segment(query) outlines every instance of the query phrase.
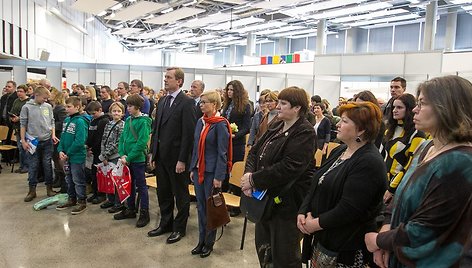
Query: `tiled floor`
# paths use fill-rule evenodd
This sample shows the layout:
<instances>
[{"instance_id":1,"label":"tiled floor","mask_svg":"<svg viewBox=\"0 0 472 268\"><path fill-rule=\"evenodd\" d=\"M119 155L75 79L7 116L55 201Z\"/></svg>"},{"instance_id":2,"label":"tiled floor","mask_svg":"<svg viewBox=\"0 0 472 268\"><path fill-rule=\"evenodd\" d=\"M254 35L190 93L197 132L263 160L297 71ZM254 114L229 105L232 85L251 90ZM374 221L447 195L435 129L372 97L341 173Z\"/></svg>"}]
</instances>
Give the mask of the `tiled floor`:
<instances>
[{"instance_id":1,"label":"tiled floor","mask_svg":"<svg viewBox=\"0 0 472 268\"><path fill-rule=\"evenodd\" d=\"M12 174L5 165L0 177L0 267L172 267L258 267L254 243L254 225L249 223L244 251L239 250L243 221L242 217L232 218L230 224L225 229L223 237L216 243L214 251L210 257L202 259L198 256L193 256L189 253L198 241L198 233L197 216L195 203L191 203L191 213L187 230L187 236L177 243L170 245L165 243L166 236L150 238L145 234L156 226L158 214L157 198L154 190L150 190L151 218L151 224L138 230L135 226L135 219L120 221L113 220L112 215L101 209L96 205L89 205L88 210L80 215L71 215L69 210L56 211L54 206L41 211L34 211L32 207L34 203L45 197L46 190L44 184L38 185L37 189L38 197L30 203L24 203L23 199L27 192L27 174Z\"/></svg>"}]
</instances>

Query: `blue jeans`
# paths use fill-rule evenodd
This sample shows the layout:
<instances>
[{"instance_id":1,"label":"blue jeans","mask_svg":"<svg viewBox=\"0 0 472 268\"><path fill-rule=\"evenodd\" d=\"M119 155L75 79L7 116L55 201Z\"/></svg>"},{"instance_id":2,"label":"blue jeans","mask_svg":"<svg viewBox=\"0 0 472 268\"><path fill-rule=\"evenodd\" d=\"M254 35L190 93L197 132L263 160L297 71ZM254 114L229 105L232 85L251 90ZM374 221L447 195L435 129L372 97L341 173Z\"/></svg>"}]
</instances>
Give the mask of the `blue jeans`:
<instances>
[{"instance_id":1,"label":"blue jeans","mask_svg":"<svg viewBox=\"0 0 472 268\"><path fill-rule=\"evenodd\" d=\"M131 191L130 196L127 200L128 208L132 210L136 210L136 191L138 191L140 200L140 205L141 209L149 209L149 202L148 189L146 183L145 177L145 173L146 163L129 163L128 166L130 170L131 180Z\"/></svg>"},{"instance_id":2,"label":"blue jeans","mask_svg":"<svg viewBox=\"0 0 472 268\"><path fill-rule=\"evenodd\" d=\"M199 229L199 240L198 244L203 244L209 247L213 246L216 236L216 230L207 231L206 224L207 226L206 203L208 198L212 193L213 185L214 173L210 172L204 172L204 182L200 185L198 181L198 169L193 169L193 179L195 190L196 197L197 201L198 221Z\"/></svg>"},{"instance_id":3,"label":"blue jeans","mask_svg":"<svg viewBox=\"0 0 472 268\"><path fill-rule=\"evenodd\" d=\"M68 191L69 198L81 200L86 200L86 188L85 167L84 163L79 164L69 163L69 169L65 170L65 174L68 187L67 193Z\"/></svg>"},{"instance_id":4,"label":"blue jeans","mask_svg":"<svg viewBox=\"0 0 472 268\"><path fill-rule=\"evenodd\" d=\"M44 173L44 179L46 185L51 185L53 181L52 166L52 158L53 144L51 139L44 141L39 141L35 152L33 155L26 151L27 159L29 163L28 168L29 170L28 175L29 187L35 187L38 182L37 178L38 174L39 165L42 165Z\"/></svg>"},{"instance_id":5,"label":"blue jeans","mask_svg":"<svg viewBox=\"0 0 472 268\"><path fill-rule=\"evenodd\" d=\"M21 138L19 132L17 132L16 135L17 142L17 146L19 151L19 157L20 169L23 170L27 170L28 168L28 162L26 158L27 156L26 152L23 148L21 141Z\"/></svg>"}]
</instances>

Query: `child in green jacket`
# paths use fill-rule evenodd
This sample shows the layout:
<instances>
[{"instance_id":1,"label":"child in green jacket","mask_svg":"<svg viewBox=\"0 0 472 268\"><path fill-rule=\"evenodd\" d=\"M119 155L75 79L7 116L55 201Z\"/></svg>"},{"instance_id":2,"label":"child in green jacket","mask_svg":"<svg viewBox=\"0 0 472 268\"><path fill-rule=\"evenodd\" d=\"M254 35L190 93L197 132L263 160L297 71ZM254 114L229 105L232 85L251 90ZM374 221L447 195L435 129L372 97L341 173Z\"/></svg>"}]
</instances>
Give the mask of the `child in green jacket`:
<instances>
[{"instance_id":1,"label":"child in green jacket","mask_svg":"<svg viewBox=\"0 0 472 268\"><path fill-rule=\"evenodd\" d=\"M141 208L139 218L135 226L139 228L146 226L150 222L149 213L149 204L148 189L146 185L145 175L147 144L150 138L151 124L151 119L149 116L142 114L140 110L144 104L144 99L137 94L127 97L127 109L130 115L125 122L123 132L120 138L118 150L121 162L129 167L131 176L131 192L130 196L127 200L127 208L113 216L115 220L119 220L136 217L136 206L135 202L136 188L139 194Z\"/></svg>"},{"instance_id":2,"label":"child in green jacket","mask_svg":"<svg viewBox=\"0 0 472 268\"><path fill-rule=\"evenodd\" d=\"M69 115L65 120L63 124L63 130L58 148L59 158L64 161L64 169L68 186L68 192L69 198L67 203L56 207L57 210L63 210L78 205L70 212L74 215L79 214L86 210L86 188L85 167L86 149L85 144L87 137L89 121L80 114L81 104L81 100L77 97L71 97L66 100L66 111Z\"/></svg>"}]
</instances>

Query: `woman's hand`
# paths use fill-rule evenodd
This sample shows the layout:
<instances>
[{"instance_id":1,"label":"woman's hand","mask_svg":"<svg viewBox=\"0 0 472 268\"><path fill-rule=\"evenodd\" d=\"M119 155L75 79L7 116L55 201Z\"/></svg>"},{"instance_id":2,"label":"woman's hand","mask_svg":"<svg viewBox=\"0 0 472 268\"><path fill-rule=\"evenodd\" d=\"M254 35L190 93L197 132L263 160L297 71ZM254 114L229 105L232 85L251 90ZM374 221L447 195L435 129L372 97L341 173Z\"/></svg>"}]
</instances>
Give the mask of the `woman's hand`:
<instances>
[{"instance_id":1,"label":"woman's hand","mask_svg":"<svg viewBox=\"0 0 472 268\"><path fill-rule=\"evenodd\" d=\"M386 190L385 194L384 192L383 200L385 204L389 203L391 200L393 196L393 194L387 190Z\"/></svg>"},{"instance_id":2,"label":"woman's hand","mask_svg":"<svg viewBox=\"0 0 472 268\"><path fill-rule=\"evenodd\" d=\"M388 268L389 256L389 252L384 250L378 250L374 252L373 253L373 259L375 264L381 268Z\"/></svg>"},{"instance_id":3,"label":"woman's hand","mask_svg":"<svg viewBox=\"0 0 472 268\"><path fill-rule=\"evenodd\" d=\"M322 229L319 225L319 218L314 218L311 213L312 212L308 212L305 221L305 229L309 235L310 234L313 233Z\"/></svg>"},{"instance_id":4,"label":"woman's hand","mask_svg":"<svg viewBox=\"0 0 472 268\"><path fill-rule=\"evenodd\" d=\"M251 177L252 173L247 173L243 175L240 180L241 182L241 190L244 192L251 188L252 191L251 181Z\"/></svg>"},{"instance_id":5,"label":"woman's hand","mask_svg":"<svg viewBox=\"0 0 472 268\"><path fill-rule=\"evenodd\" d=\"M374 252L380 249L377 244L376 241L378 234L379 233L374 232L370 232L365 234L365 243L367 248L370 252Z\"/></svg>"},{"instance_id":6,"label":"woman's hand","mask_svg":"<svg viewBox=\"0 0 472 268\"><path fill-rule=\"evenodd\" d=\"M190 180L194 183L193 175L193 171L191 171L190 174Z\"/></svg>"},{"instance_id":7,"label":"woman's hand","mask_svg":"<svg viewBox=\"0 0 472 268\"><path fill-rule=\"evenodd\" d=\"M306 219L305 215L301 214L299 214L297 218L297 226L300 231L304 234L310 234L306 229L305 227L306 223Z\"/></svg>"},{"instance_id":8,"label":"woman's hand","mask_svg":"<svg viewBox=\"0 0 472 268\"><path fill-rule=\"evenodd\" d=\"M215 179L214 178L213 183L214 188L221 188L222 186L222 181Z\"/></svg>"},{"instance_id":9,"label":"woman's hand","mask_svg":"<svg viewBox=\"0 0 472 268\"><path fill-rule=\"evenodd\" d=\"M127 165L126 157L128 156L125 155L121 157L120 160L123 165Z\"/></svg>"}]
</instances>

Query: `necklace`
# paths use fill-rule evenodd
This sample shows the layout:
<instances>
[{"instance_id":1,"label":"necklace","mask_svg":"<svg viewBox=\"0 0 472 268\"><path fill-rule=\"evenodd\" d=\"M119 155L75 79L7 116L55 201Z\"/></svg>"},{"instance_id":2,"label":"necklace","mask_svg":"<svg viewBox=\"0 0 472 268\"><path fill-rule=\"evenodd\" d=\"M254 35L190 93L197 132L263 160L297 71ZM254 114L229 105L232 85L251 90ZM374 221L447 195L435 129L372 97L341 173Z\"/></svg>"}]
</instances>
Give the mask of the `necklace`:
<instances>
[{"instance_id":1,"label":"necklace","mask_svg":"<svg viewBox=\"0 0 472 268\"><path fill-rule=\"evenodd\" d=\"M346 152L343 152L339 158L335 161L323 175L319 178L318 185L321 185L323 182L327 174L337 167L343 163L346 159L343 159L344 153Z\"/></svg>"}]
</instances>

